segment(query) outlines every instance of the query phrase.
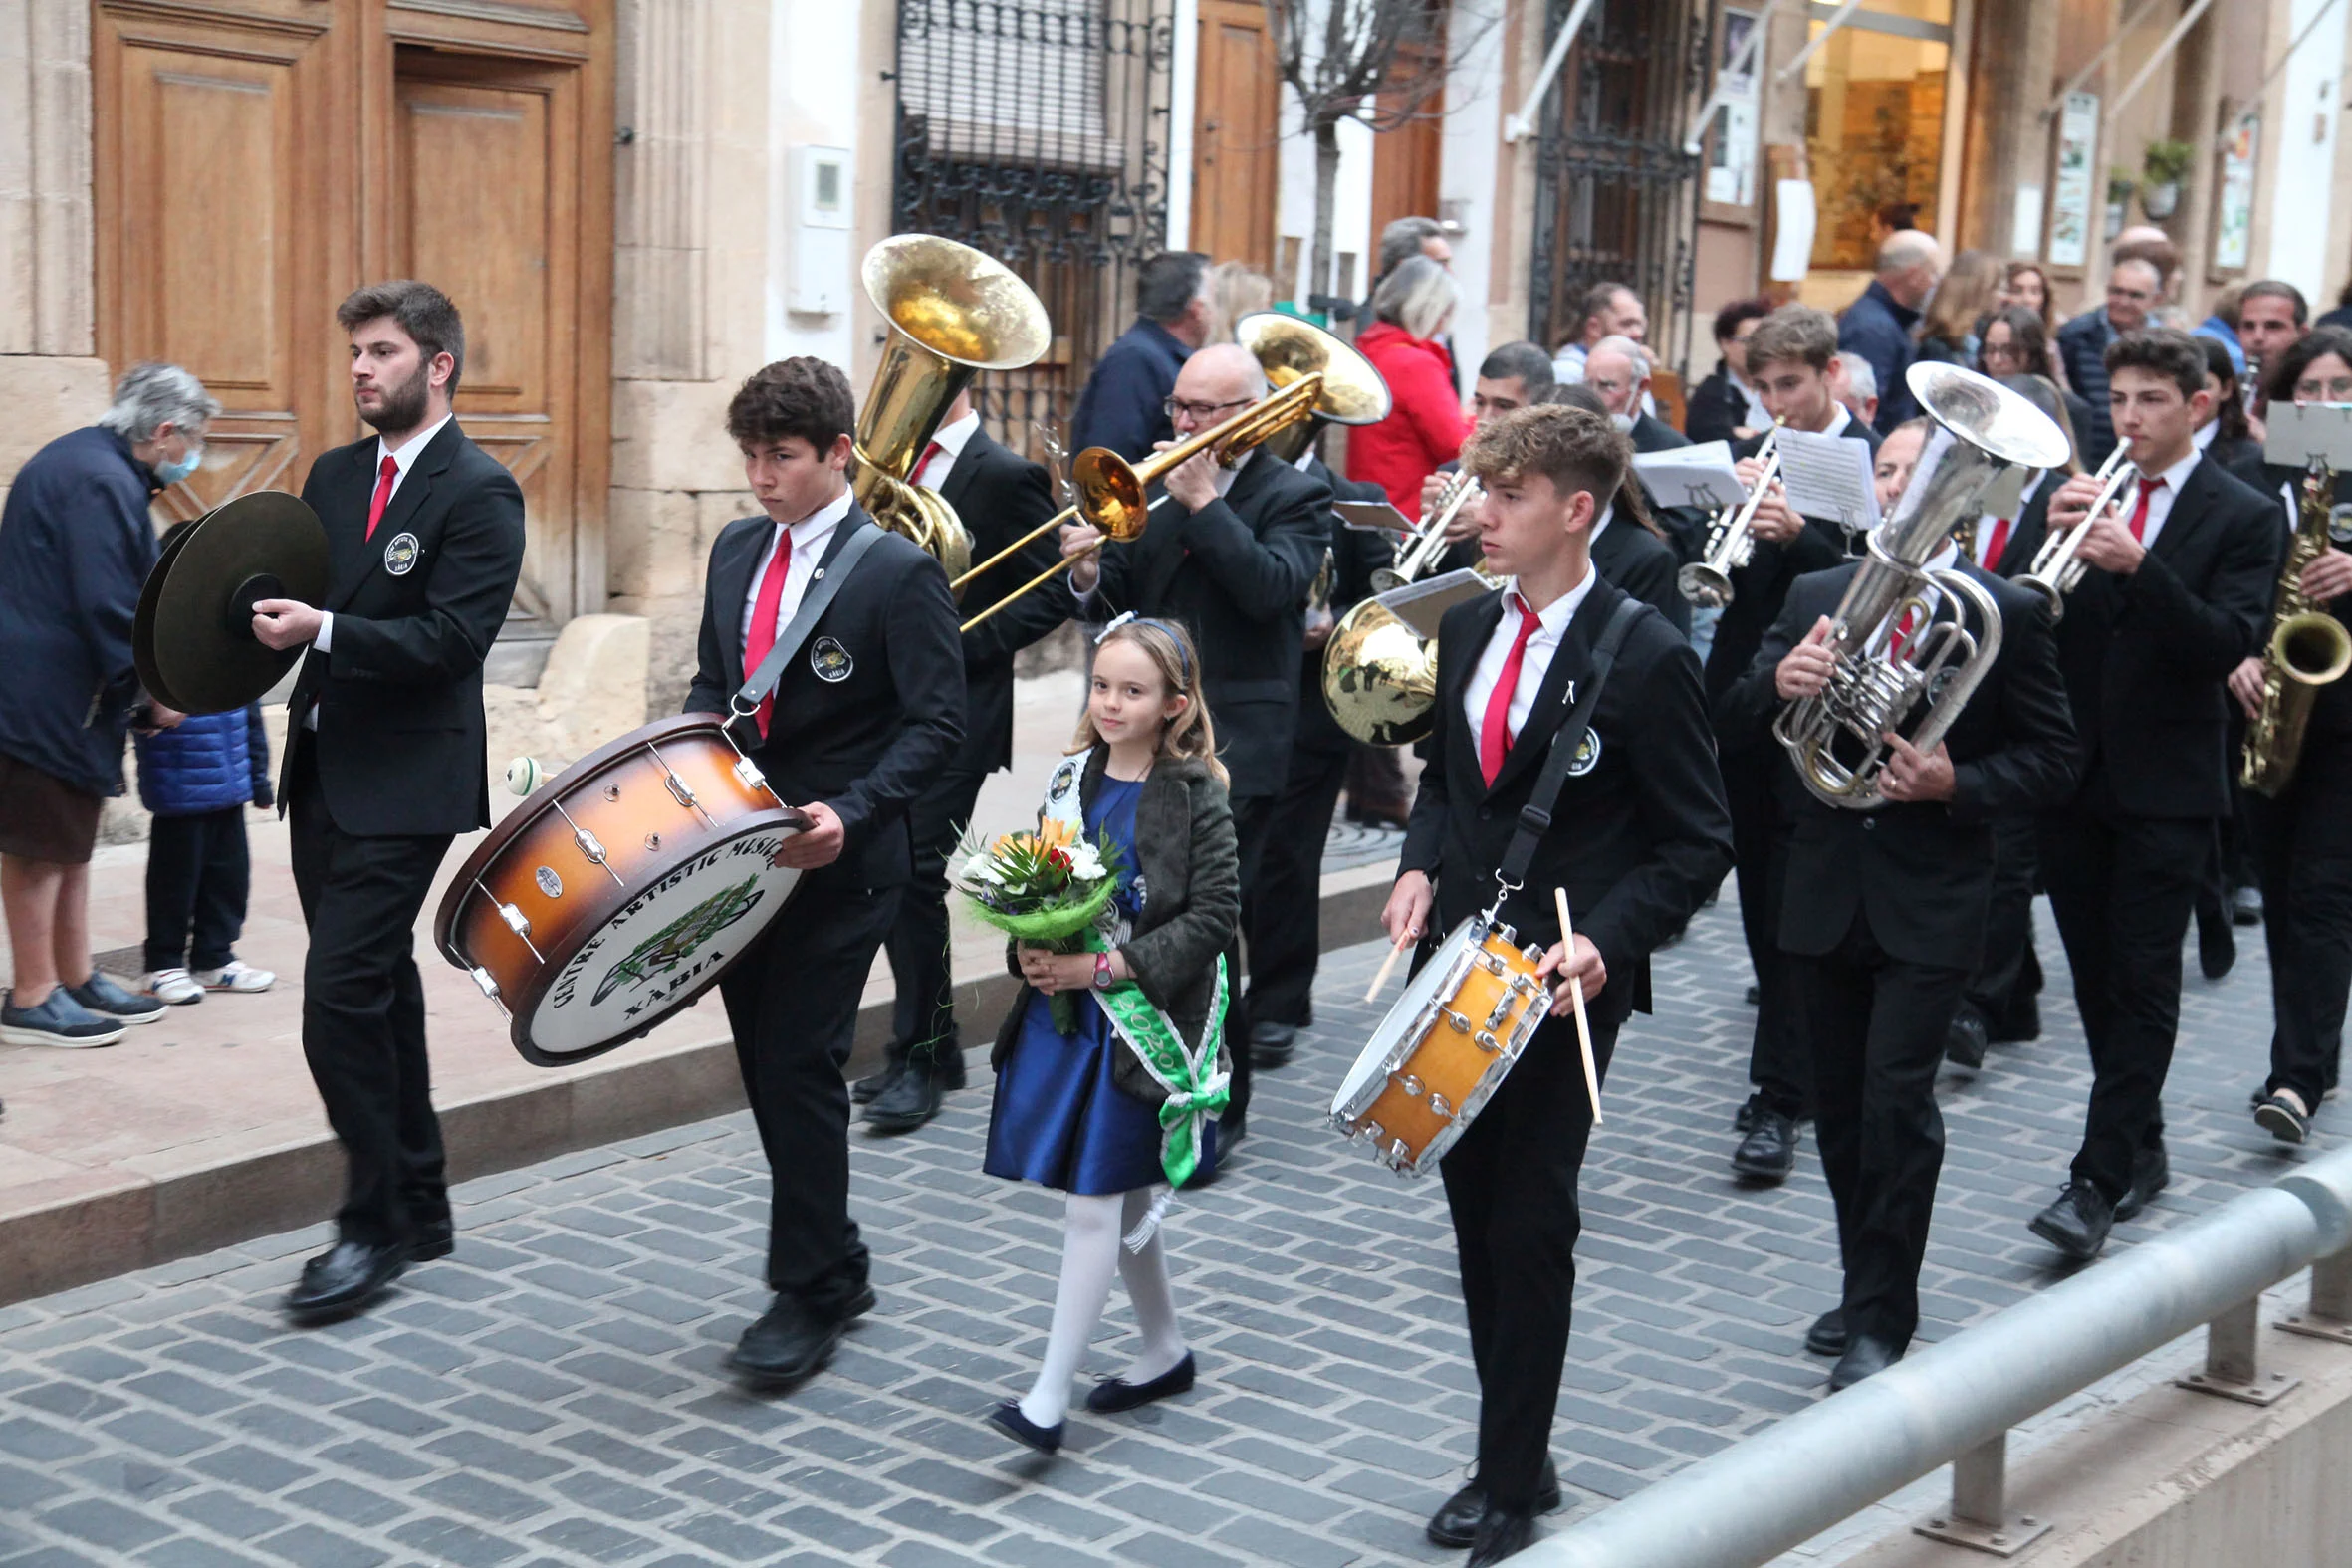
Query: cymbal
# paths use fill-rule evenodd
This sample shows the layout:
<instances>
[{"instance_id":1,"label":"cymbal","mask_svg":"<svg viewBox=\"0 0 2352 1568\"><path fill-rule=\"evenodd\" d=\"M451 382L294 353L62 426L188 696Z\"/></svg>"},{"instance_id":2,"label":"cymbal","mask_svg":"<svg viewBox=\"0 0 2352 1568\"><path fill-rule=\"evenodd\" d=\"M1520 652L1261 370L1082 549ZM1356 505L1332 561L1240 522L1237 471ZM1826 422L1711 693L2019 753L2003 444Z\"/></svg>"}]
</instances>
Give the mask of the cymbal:
<instances>
[{"instance_id":1,"label":"cymbal","mask_svg":"<svg viewBox=\"0 0 2352 1568\"><path fill-rule=\"evenodd\" d=\"M328 544L322 523L305 502L288 493L270 491L239 496L186 525L173 536L142 587L133 630L134 660L143 685L156 701L189 714L218 713L241 707L263 696L300 660L303 648L272 651L251 630L252 606L259 599L283 597L318 605L328 591Z\"/></svg>"}]
</instances>

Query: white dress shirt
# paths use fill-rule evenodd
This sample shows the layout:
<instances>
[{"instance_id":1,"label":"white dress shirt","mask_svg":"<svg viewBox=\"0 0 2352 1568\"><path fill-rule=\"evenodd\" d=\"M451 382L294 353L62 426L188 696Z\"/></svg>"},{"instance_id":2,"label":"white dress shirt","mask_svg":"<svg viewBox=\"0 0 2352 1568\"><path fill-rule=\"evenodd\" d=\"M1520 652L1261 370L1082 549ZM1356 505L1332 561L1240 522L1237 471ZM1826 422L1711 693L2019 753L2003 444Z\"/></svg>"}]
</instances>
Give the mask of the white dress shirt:
<instances>
[{"instance_id":1,"label":"white dress shirt","mask_svg":"<svg viewBox=\"0 0 2352 1568\"><path fill-rule=\"evenodd\" d=\"M1529 639L1507 718L1509 733L1515 738L1524 728L1568 624L1599 578L1589 563L1582 581L1537 613L1541 625ZM1521 598L1515 576L1505 584L1502 615L1466 687L1463 708L1474 741L1481 734L1487 708L1497 687L1529 605Z\"/></svg>"},{"instance_id":2,"label":"white dress shirt","mask_svg":"<svg viewBox=\"0 0 2352 1568\"><path fill-rule=\"evenodd\" d=\"M793 544L773 629L779 634L795 616L834 532L847 515L853 498L846 488L836 499L807 518L788 526ZM787 525L776 524L771 527L765 548L752 573L741 619L747 649L762 581ZM747 666L746 678L754 672Z\"/></svg>"},{"instance_id":3,"label":"white dress shirt","mask_svg":"<svg viewBox=\"0 0 2352 1568\"><path fill-rule=\"evenodd\" d=\"M389 456L396 464L392 487L385 504L386 515L406 476L424 449L453 416L445 413L441 418L426 426L399 447L391 448L379 434L376 456L370 467L369 493L371 506L376 479L381 472L383 458ZM320 625L312 644L320 652L332 652L333 613L322 612ZM318 725L318 706L315 702L306 715L306 726L315 731Z\"/></svg>"},{"instance_id":4,"label":"white dress shirt","mask_svg":"<svg viewBox=\"0 0 2352 1568\"><path fill-rule=\"evenodd\" d=\"M1613 520L1613 500L1603 504L1587 535L1587 547L1588 551L1598 540Z\"/></svg>"},{"instance_id":5,"label":"white dress shirt","mask_svg":"<svg viewBox=\"0 0 2352 1568\"><path fill-rule=\"evenodd\" d=\"M2144 548L2153 548L2188 477L2204 456L2193 444L2188 453L2171 467L2156 475L2141 474L2140 478L2162 478L2163 487L2148 494L2148 509L2140 542ZM2139 503L2139 490L2136 482L2125 487L2118 503L2117 517L2127 526Z\"/></svg>"},{"instance_id":6,"label":"white dress shirt","mask_svg":"<svg viewBox=\"0 0 2352 1568\"><path fill-rule=\"evenodd\" d=\"M2192 438L2195 450L2202 453L2208 450L2218 434L2219 423L2218 419L2211 419L2194 430Z\"/></svg>"},{"instance_id":7,"label":"white dress shirt","mask_svg":"<svg viewBox=\"0 0 2352 1568\"><path fill-rule=\"evenodd\" d=\"M942 488L965 447L980 425L979 415L975 412L940 427L932 436L932 443L940 449L918 468L914 478L916 484L937 492Z\"/></svg>"}]
</instances>

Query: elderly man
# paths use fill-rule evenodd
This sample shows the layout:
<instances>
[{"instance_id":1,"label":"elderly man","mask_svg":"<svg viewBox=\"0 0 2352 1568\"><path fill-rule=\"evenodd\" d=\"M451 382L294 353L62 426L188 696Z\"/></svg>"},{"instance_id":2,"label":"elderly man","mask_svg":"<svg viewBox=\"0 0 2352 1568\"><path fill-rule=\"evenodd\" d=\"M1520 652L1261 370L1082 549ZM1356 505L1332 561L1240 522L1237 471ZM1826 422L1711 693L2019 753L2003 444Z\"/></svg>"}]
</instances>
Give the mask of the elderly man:
<instances>
[{"instance_id":1,"label":"elderly man","mask_svg":"<svg viewBox=\"0 0 2352 1568\"><path fill-rule=\"evenodd\" d=\"M1553 363L1555 381L1574 382L1584 378L1589 350L1603 338L1614 336L1642 342L1646 336L1646 311L1640 298L1629 286L1606 280L1588 288L1581 302L1581 314L1577 334L1558 347Z\"/></svg>"},{"instance_id":2,"label":"elderly man","mask_svg":"<svg viewBox=\"0 0 2352 1568\"><path fill-rule=\"evenodd\" d=\"M1880 401L1880 388L1873 366L1857 352L1841 351L1832 358L1831 379L1832 396L1855 417L1866 424L1874 425Z\"/></svg>"},{"instance_id":3,"label":"elderly man","mask_svg":"<svg viewBox=\"0 0 2352 1568\"><path fill-rule=\"evenodd\" d=\"M104 797L123 789L122 747L138 693L130 636L142 583L158 553L148 498L193 473L201 459L205 426L220 408L193 374L173 364L143 363L125 373L99 424L52 440L19 471L0 516L0 667L12 673L0 686L0 894L12 947L14 984L0 1008L0 1042L80 1048L114 1043L129 1022L150 1022L163 1012L160 1001L132 994L92 967L88 928L88 869ZM168 727L180 716L155 706L148 722Z\"/></svg>"},{"instance_id":4,"label":"elderly man","mask_svg":"<svg viewBox=\"0 0 2352 1568\"><path fill-rule=\"evenodd\" d=\"M2076 432L2079 457L2086 469L2095 469L2105 461L2117 442L2109 404L2109 387L2105 358L2107 347L2124 334L2145 328L2164 291L2164 275L2155 261L2135 256L2118 259L2109 270L2103 307L2077 315L2060 328L2056 336L2057 354L2070 387L2089 405L2090 415L2086 427Z\"/></svg>"},{"instance_id":5,"label":"elderly man","mask_svg":"<svg viewBox=\"0 0 2352 1568\"><path fill-rule=\"evenodd\" d=\"M1599 396L1615 428L1631 437L1635 452L1641 453L1688 445L1688 439L1648 411L1652 362L1643 344L1626 336L1612 336L1599 340L1588 352L1585 381Z\"/></svg>"},{"instance_id":6,"label":"elderly man","mask_svg":"<svg viewBox=\"0 0 2352 1568\"><path fill-rule=\"evenodd\" d=\"M1138 319L1096 361L1071 416L1071 451L1100 445L1130 460L1140 459L1170 435L1171 424L1162 407L1187 357L1207 339L1212 312L1205 291L1210 258L1196 251L1175 251L1152 257L1138 271Z\"/></svg>"},{"instance_id":7,"label":"elderly man","mask_svg":"<svg viewBox=\"0 0 2352 1568\"><path fill-rule=\"evenodd\" d=\"M1839 318L1838 349L1857 353L1872 366L1881 400L1874 426L1882 434L1919 413L1903 378L1915 352L1912 335L1925 304L1939 282L1945 265L1941 248L1933 237L1915 229L1893 233L1879 248L1874 280Z\"/></svg>"},{"instance_id":8,"label":"elderly man","mask_svg":"<svg viewBox=\"0 0 2352 1568\"><path fill-rule=\"evenodd\" d=\"M1262 451L1252 451L1232 470L1206 452L1168 473L1166 497L1141 539L1092 553L1100 535L1080 523L1062 529L1062 554L1077 557L1070 578L1090 619L1126 612L1184 623L1201 652L1203 686L1230 778L1240 862L1245 936L1253 931L1268 822L1287 779L1298 706L1307 592L1328 545L1331 492L1325 484ZM1186 362L1171 397L1171 417L1180 438L1207 430L1267 396L1270 389L1262 366L1239 344L1207 346ZM1228 1148L1244 1133L1252 1060L1245 1008L1235 1008L1227 1025L1236 1068L1223 1141Z\"/></svg>"}]
</instances>

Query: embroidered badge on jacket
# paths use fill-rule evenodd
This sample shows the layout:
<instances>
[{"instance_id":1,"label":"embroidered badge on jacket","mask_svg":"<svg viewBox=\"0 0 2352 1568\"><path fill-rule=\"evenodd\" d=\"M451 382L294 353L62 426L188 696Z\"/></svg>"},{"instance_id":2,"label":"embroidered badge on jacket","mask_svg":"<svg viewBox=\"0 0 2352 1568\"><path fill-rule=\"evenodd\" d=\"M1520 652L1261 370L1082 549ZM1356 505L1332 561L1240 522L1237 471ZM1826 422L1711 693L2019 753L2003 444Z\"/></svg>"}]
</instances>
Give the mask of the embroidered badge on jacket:
<instances>
[{"instance_id":1,"label":"embroidered badge on jacket","mask_svg":"<svg viewBox=\"0 0 2352 1568\"><path fill-rule=\"evenodd\" d=\"M827 636L819 639L812 647L810 657L811 668L819 678L829 683L836 683L846 679L854 669L853 660L845 648L835 637Z\"/></svg>"},{"instance_id":2,"label":"embroidered badge on jacket","mask_svg":"<svg viewBox=\"0 0 2352 1568\"><path fill-rule=\"evenodd\" d=\"M413 568L420 555L420 543L415 534L403 531L387 542L383 558L384 566L387 572L396 576L404 576Z\"/></svg>"},{"instance_id":3,"label":"embroidered badge on jacket","mask_svg":"<svg viewBox=\"0 0 2352 1568\"><path fill-rule=\"evenodd\" d=\"M1602 749L1600 738L1594 731L1587 729L1569 763L1566 772L1569 777L1579 778L1591 773L1599 761Z\"/></svg>"}]
</instances>

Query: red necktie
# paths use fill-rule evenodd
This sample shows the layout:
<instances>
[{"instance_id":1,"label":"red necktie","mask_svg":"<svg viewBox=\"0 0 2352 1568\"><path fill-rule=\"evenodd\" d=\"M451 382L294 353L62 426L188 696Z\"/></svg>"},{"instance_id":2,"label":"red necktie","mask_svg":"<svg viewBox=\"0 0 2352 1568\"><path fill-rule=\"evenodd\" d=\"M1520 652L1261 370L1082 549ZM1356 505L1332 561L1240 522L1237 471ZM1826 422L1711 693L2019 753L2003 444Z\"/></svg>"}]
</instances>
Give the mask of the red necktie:
<instances>
[{"instance_id":1,"label":"red necktie","mask_svg":"<svg viewBox=\"0 0 2352 1568\"><path fill-rule=\"evenodd\" d=\"M2164 488L2166 483L2163 477L2152 479L2142 478L2139 482L2140 488L2136 506L2129 520L2128 526L2135 541L2142 542L2149 512L2150 500L2153 493Z\"/></svg>"},{"instance_id":2,"label":"red necktie","mask_svg":"<svg viewBox=\"0 0 2352 1568\"><path fill-rule=\"evenodd\" d=\"M1917 610L1915 606L1906 610L1890 637L1888 652L1890 660L1899 659L1906 641L1915 628Z\"/></svg>"},{"instance_id":3,"label":"red necktie","mask_svg":"<svg viewBox=\"0 0 2352 1568\"><path fill-rule=\"evenodd\" d=\"M1542 624L1536 613L1522 608L1523 620L1503 667L1483 718L1480 736L1480 765L1486 782L1491 787L1499 774L1512 742L1509 717L1529 641Z\"/></svg>"},{"instance_id":4,"label":"red necktie","mask_svg":"<svg viewBox=\"0 0 2352 1568\"><path fill-rule=\"evenodd\" d=\"M2012 525L2012 519L2003 517L1996 520L1989 543L1982 561L1983 569L1990 571L1997 570L2010 534Z\"/></svg>"},{"instance_id":5,"label":"red necktie","mask_svg":"<svg viewBox=\"0 0 2352 1568\"><path fill-rule=\"evenodd\" d=\"M755 674L775 646L782 595L790 564L791 541L788 529L780 532L779 542L762 577L747 630L744 662L746 679ZM763 740L768 736L773 706L773 691L762 698L756 713L756 724Z\"/></svg>"},{"instance_id":6,"label":"red necktie","mask_svg":"<svg viewBox=\"0 0 2352 1568\"><path fill-rule=\"evenodd\" d=\"M381 458L378 480L372 495L365 538L371 542L372 534L387 509L399 471L396 459L388 453Z\"/></svg>"},{"instance_id":7,"label":"red necktie","mask_svg":"<svg viewBox=\"0 0 2352 1568\"><path fill-rule=\"evenodd\" d=\"M928 443L913 473L914 482L921 483L922 477L934 459L944 453L946 449L940 442L935 439Z\"/></svg>"}]
</instances>

